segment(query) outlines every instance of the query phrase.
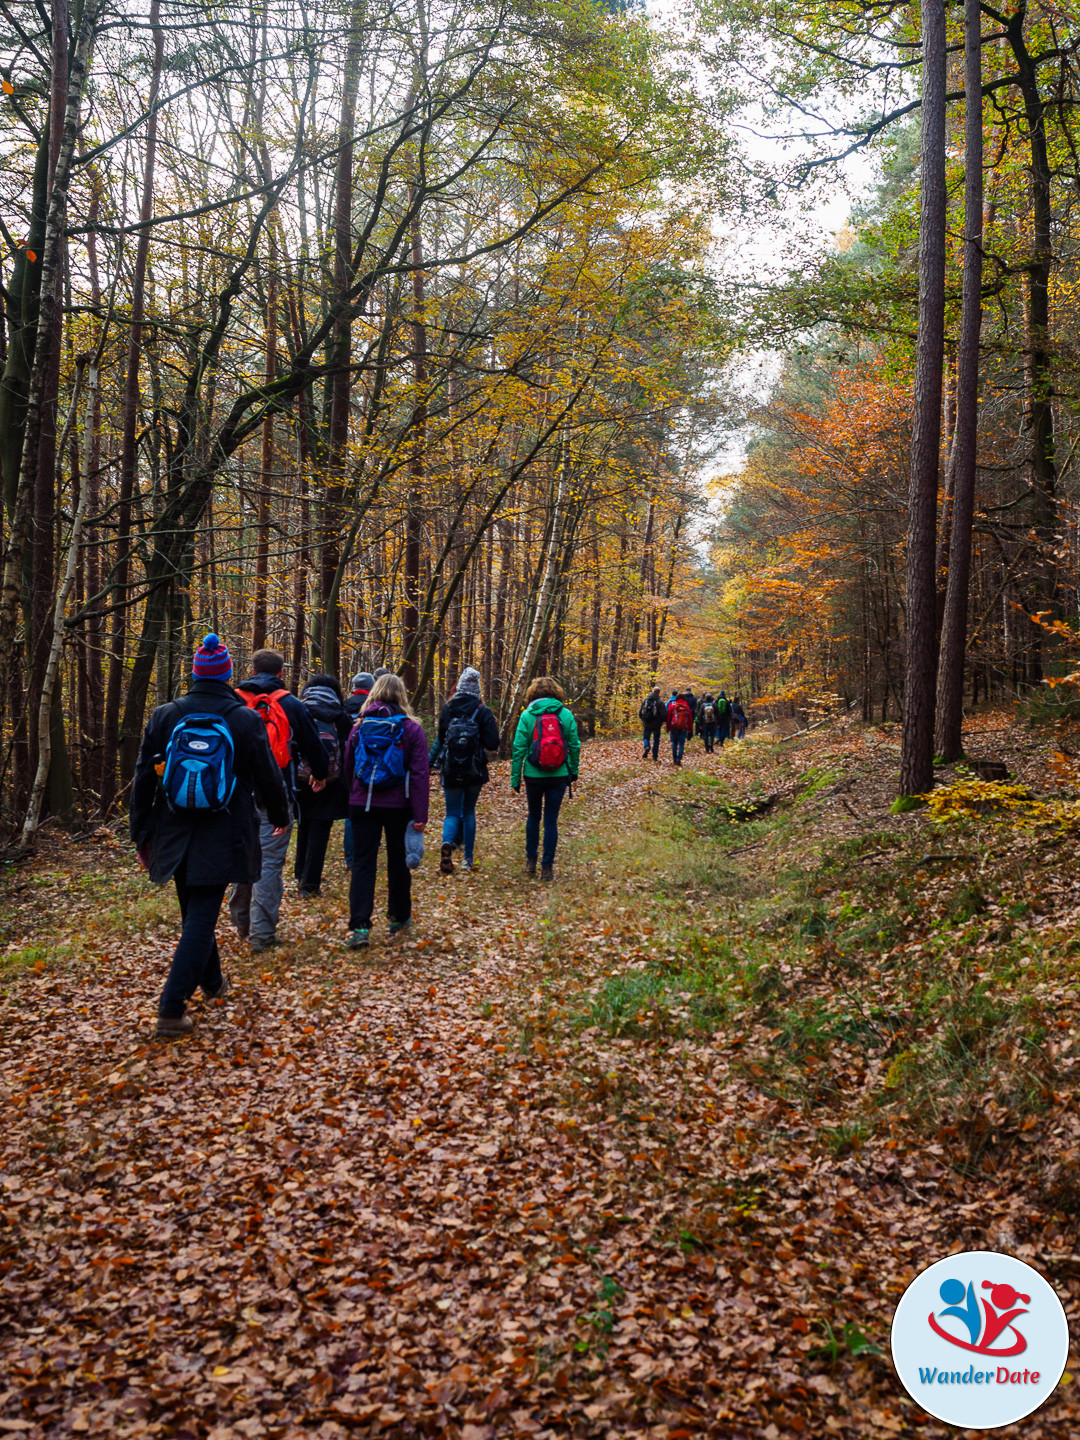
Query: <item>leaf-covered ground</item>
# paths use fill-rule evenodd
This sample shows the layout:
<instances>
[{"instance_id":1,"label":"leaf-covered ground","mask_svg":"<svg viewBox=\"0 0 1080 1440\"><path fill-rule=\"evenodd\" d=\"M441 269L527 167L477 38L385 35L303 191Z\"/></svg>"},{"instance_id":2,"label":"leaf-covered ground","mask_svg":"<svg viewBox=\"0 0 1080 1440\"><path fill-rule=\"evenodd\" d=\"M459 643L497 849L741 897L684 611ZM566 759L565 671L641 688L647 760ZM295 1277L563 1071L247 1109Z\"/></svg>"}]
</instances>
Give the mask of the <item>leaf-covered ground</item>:
<instances>
[{"instance_id":1,"label":"leaf-covered ground","mask_svg":"<svg viewBox=\"0 0 1080 1440\"><path fill-rule=\"evenodd\" d=\"M126 848L105 833L79 844L48 838L37 860L3 881L0 1192L0 1432L33 1436L440 1436L737 1437L946 1435L899 1390L886 1354L891 1310L912 1273L953 1249L998 1246L1033 1261L1055 1282L1075 1322L1080 1291L1080 1130L1071 1046L1077 1035L1075 841L990 813L935 831L924 813L889 816L898 740L891 727L689 754L685 772L643 765L636 742L587 745L581 787L566 811L556 886L545 888L521 874L523 804L509 795L503 766L482 800L478 873L441 878L430 854L416 884L416 933L357 956L344 949L344 871L335 852L324 897L306 905L288 893L279 952L253 958L219 925L233 989L225 1004L194 1005L195 1036L169 1045L147 1040L175 932L174 899L139 879ZM1035 790L1072 792L1068 746L991 717L980 740ZM1076 1433L1079 1409L1069 1382L1021 1430L1031 1437Z\"/></svg>"}]
</instances>

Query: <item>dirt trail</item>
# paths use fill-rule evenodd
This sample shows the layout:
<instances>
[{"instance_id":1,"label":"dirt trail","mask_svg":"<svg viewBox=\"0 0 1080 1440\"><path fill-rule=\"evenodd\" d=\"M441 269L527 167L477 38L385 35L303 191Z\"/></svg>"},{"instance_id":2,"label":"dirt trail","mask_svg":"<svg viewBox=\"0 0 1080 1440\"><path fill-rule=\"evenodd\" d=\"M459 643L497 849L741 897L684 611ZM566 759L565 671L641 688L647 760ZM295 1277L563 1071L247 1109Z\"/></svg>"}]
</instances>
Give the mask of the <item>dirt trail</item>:
<instances>
[{"instance_id":1,"label":"dirt trail","mask_svg":"<svg viewBox=\"0 0 1080 1440\"><path fill-rule=\"evenodd\" d=\"M218 927L234 987L225 1004L194 1005L195 1036L164 1046L146 1040L171 946L163 934L106 944L95 961L47 966L8 987L0 1036L0 1101L6 1114L0 1165L0 1432L25 1435L224 1437L365 1435L662 1437L908 1434L909 1417L885 1361L866 1355L839 1385L828 1365L810 1363L809 1315L856 1316L885 1333L887 1308L879 1277L917 1258L928 1228L938 1221L940 1165L904 1163L886 1147L843 1159L810 1148L811 1128L738 1065L739 1036L652 1045L545 1022L554 999L646 965L655 907L701 905L690 889L659 901L641 863L641 802L692 781L641 764L636 744L587 745L582 785L565 814L556 885L547 890L521 875L523 804L509 795L503 766L481 804L477 874L439 876L436 821L416 890L416 933L357 956L344 949L344 876L335 854L330 891L309 909L289 898L281 933L290 943L264 965ZM694 754L688 768L720 772L726 761ZM918 1434L946 1433L924 1420Z\"/></svg>"}]
</instances>

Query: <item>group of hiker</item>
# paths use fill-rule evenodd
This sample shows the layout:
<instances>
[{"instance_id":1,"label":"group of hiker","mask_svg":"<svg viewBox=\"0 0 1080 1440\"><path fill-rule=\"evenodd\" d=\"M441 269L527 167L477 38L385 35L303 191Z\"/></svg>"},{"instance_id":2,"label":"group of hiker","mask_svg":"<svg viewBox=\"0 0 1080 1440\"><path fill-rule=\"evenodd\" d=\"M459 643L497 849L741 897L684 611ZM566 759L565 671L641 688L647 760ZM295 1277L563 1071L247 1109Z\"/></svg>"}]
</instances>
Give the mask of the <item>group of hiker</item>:
<instances>
[{"instance_id":1,"label":"group of hiker","mask_svg":"<svg viewBox=\"0 0 1080 1440\"><path fill-rule=\"evenodd\" d=\"M681 768L687 742L696 733L701 737L706 753L713 753L718 743L721 748L728 739L744 739L748 722L740 696L729 699L722 688L717 696L708 691L699 698L690 688L682 690L673 689L667 702L663 700L661 689L657 684L646 696L639 709L639 718L642 723L643 760L650 758L658 764L662 732L666 730L669 736L673 766Z\"/></svg>"},{"instance_id":2,"label":"group of hiker","mask_svg":"<svg viewBox=\"0 0 1080 1440\"><path fill-rule=\"evenodd\" d=\"M296 825L294 875L299 897L318 896L334 822L344 818L344 858L349 871L349 948L362 949L370 945L379 850L386 843L388 934L396 936L412 924L411 873L422 860L431 771L437 767L446 799L439 870L453 875L455 850L461 848L465 872L476 869L476 804L489 775L487 756L502 743L495 715L482 701L480 673L466 667L439 715L436 743L430 748L401 678L384 667L354 675L348 697L332 674L313 674L297 696L286 687L284 656L269 648L252 655L251 676L232 687L233 662L225 642L211 632L196 650L189 693L155 709L146 727L131 789L129 830L141 862L155 883L175 882L183 928L158 1006L157 1037L184 1036L194 1028L186 1005L199 988L207 998L223 998L228 989L214 933L226 892L233 925L255 954L276 947L288 847ZM552 881L561 804L579 775L580 742L575 719L556 680L541 676L530 683L512 741L511 789L526 792L525 873Z\"/></svg>"}]
</instances>

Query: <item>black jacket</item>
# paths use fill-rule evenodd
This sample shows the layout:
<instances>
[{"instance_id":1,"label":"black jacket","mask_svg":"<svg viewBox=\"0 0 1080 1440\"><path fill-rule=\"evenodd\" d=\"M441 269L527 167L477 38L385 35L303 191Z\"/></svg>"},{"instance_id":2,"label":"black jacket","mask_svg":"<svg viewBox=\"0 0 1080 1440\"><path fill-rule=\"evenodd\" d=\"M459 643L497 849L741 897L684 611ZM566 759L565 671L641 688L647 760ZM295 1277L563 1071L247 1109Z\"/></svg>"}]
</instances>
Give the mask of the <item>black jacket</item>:
<instances>
[{"instance_id":1,"label":"black jacket","mask_svg":"<svg viewBox=\"0 0 1080 1440\"><path fill-rule=\"evenodd\" d=\"M302 693L301 704L308 714L333 725L338 735L342 770L338 778L328 783L322 791L316 792L306 783L298 779L296 785L296 796L301 816L306 821L314 820L348 818L348 787L344 773L345 748L352 728L352 719L346 712L342 702L335 697L332 701L307 695L316 686L309 684Z\"/></svg>"},{"instance_id":2,"label":"black jacket","mask_svg":"<svg viewBox=\"0 0 1080 1440\"><path fill-rule=\"evenodd\" d=\"M487 783L489 776L486 751L495 751L499 749L500 737L497 722L491 710L481 702L477 711L478 697L467 693L454 696L443 706L439 717L437 739L429 757L431 766L440 765L441 755L450 721L455 718L470 715L475 711L481 746L480 765L482 776L481 784Z\"/></svg>"},{"instance_id":3,"label":"black jacket","mask_svg":"<svg viewBox=\"0 0 1080 1440\"><path fill-rule=\"evenodd\" d=\"M654 727L662 726L666 718L666 704L661 695L655 695L650 691L639 708L639 718L644 724Z\"/></svg>"},{"instance_id":4,"label":"black jacket","mask_svg":"<svg viewBox=\"0 0 1080 1440\"><path fill-rule=\"evenodd\" d=\"M324 779L328 772L327 756L307 707L295 696L287 692L279 702L290 724L292 760L283 775L290 800L295 802L296 786L295 766L297 758L303 756L316 779ZM283 688L281 676L260 673L240 682L236 688L243 691L272 693Z\"/></svg>"},{"instance_id":5,"label":"black jacket","mask_svg":"<svg viewBox=\"0 0 1080 1440\"><path fill-rule=\"evenodd\" d=\"M256 799L274 826L286 826L290 817L284 780L270 749L263 720L243 704L223 680L196 680L187 696L157 708L147 723L132 785L129 818L130 835L138 850L148 852L149 878L157 884L169 880L187 855L187 882L193 886L256 882L262 867ZM233 736L235 788L226 810L209 814L175 811L168 806L155 766L163 760L170 735L184 713L206 713L224 716Z\"/></svg>"},{"instance_id":6,"label":"black jacket","mask_svg":"<svg viewBox=\"0 0 1080 1440\"><path fill-rule=\"evenodd\" d=\"M370 691L362 690L349 695L344 701L345 714L354 722L369 696Z\"/></svg>"}]
</instances>

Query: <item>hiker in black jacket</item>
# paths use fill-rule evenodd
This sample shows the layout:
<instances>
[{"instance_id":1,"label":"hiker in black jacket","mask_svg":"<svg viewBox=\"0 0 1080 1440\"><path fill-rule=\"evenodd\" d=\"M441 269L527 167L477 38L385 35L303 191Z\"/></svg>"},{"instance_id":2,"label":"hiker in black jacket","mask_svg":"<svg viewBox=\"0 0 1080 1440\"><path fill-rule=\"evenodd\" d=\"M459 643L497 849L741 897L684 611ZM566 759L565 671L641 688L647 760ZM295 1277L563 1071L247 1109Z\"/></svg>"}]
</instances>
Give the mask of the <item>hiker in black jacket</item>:
<instances>
[{"instance_id":1,"label":"hiker in black jacket","mask_svg":"<svg viewBox=\"0 0 1080 1440\"><path fill-rule=\"evenodd\" d=\"M713 753L719 727L719 717L716 699L708 691L699 702L697 712L697 728L704 742L706 753Z\"/></svg>"},{"instance_id":2,"label":"hiker in black jacket","mask_svg":"<svg viewBox=\"0 0 1080 1440\"><path fill-rule=\"evenodd\" d=\"M663 701L660 686L656 684L645 698L639 708L639 717L643 726L643 759L648 759L651 749L653 762L659 763L659 747L668 709Z\"/></svg>"},{"instance_id":3,"label":"hiker in black jacket","mask_svg":"<svg viewBox=\"0 0 1080 1440\"><path fill-rule=\"evenodd\" d=\"M367 700L375 681L374 675L369 672L359 672L352 677L350 694L344 701L344 708L351 721L355 721Z\"/></svg>"},{"instance_id":4,"label":"hiker in black jacket","mask_svg":"<svg viewBox=\"0 0 1080 1440\"><path fill-rule=\"evenodd\" d=\"M688 687L682 694L690 708L691 716L696 718L698 709L698 699L692 690ZM696 727L695 723L687 737L688 742Z\"/></svg>"},{"instance_id":5,"label":"hiker in black jacket","mask_svg":"<svg viewBox=\"0 0 1080 1440\"><path fill-rule=\"evenodd\" d=\"M299 819L297 831L294 871L299 895L306 897L320 894L325 857L334 821L348 815L348 790L343 773L343 757L353 722L346 711L338 682L332 675L319 673L311 676L300 697L319 730L321 742L330 763L330 772L324 787L313 786L311 769L302 761L297 767L296 796Z\"/></svg>"},{"instance_id":6,"label":"hiker in black jacket","mask_svg":"<svg viewBox=\"0 0 1080 1440\"><path fill-rule=\"evenodd\" d=\"M252 676L235 687L246 704L261 700L280 708L289 732L277 757L288 795L291 813L295 813L296 763L301 757L311 769L312 789L321 789L328 773L328 757L308 708L283 686L284 656L278 652L264 648L252 655ZM262 952L278 944L276 931L284 889L283 870L291 836L291 817L283 836L274 837L265 814L261 818L262 873L252 885L235 885L229 900L230 912L240 937L249 937L252 952ZM269 735L272 750L281 736Z\"/></svg>"},{"instance_id":7,"label":"hiker in black jacket","mask_svg":"<svg viewBox=\"0 0 1080 1440\"><path fill-rule=\"evenodd\" d=\"M442 708L439 719L437 740L429 756L430 765L441 769L445 808L440 864L440 873L454 874L453 849L460 844L464 850L464 866L467 871L475 869L474 854L476 827L475 808L482 788L489 780L486 752L498 750L500 739L497 722L491 710L482 703L480 692L481 676L475 668L467 667L463 672L451 697Z\"/></svg>"},{"instance_id":8,"label":"hiker in black jacket","mask_svg":"<svg viewBox=\"0 0 1080 1440\"><path fill-rule=\"evenodd\" d=\"M130 835L152 882L162 884L173 878L184 924L158 1008L157 1036L181 1036L194 1028L185 1006L198 987L207 998L223 998L227 989L215 938L215 925L229 883L252 883L260 874L259 814L263 812L273 838L285 835L290 813L283 777L273 757L262 720L238 700L228 683L233 669L228 649L215 634L208 634L194 656L192 687L185 697L156 708L146 726L132 784L129 818ZM183 799L183 766L169 740L184 720L192 726L196 715L224 724L232 740L231 774L235 784L222 809L195 809L169 802L165 787L179 771L178 796ZM207 739L195 737L193 755L207 748Z\"/></svg>"}]
</instances>

